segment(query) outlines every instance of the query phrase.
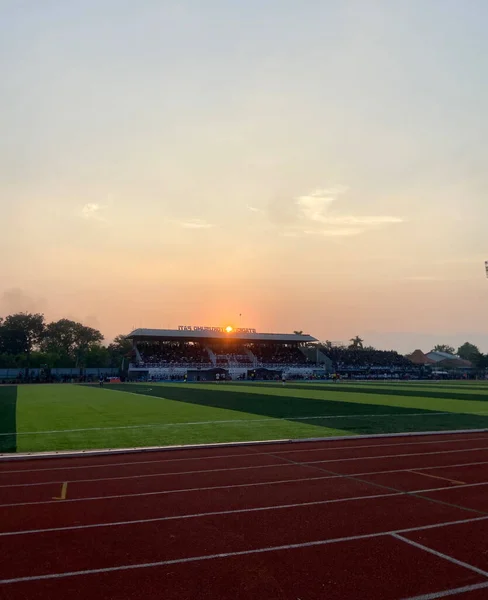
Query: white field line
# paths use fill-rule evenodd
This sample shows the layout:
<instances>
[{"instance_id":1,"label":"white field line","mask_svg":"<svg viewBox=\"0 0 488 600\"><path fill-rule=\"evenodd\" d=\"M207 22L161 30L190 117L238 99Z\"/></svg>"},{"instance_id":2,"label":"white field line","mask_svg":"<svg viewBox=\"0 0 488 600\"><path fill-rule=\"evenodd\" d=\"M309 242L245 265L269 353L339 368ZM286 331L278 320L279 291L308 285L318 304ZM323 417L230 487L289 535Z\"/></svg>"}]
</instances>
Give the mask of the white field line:
<instances>
[{"instance_id":1,"label":"white field line","mask_svg":"<svg viewBox=\"0 0 488 600\"><path fill-rule=\"evenodd\" d=\"M487 516L429 525L405 529L390 530L374 533L321 540L277 546L271 546L241 551L190 557L144 563L124 565L95 569L89 569L57 573L50 573L42 575L20 577L0 580L0 585L11 584L32 581L38 581L113 572L128 571L137 569L150 568L219 559L280 551L323 546L330 544L376 538L394 534L401 534L475 522L487 520Z\"/></svg>"},{"instance_id":2,"label":"white field line","mask_svg":"<svg viewBox=\"0 0 488 600\"><path fill-rule=\"evenodd\" d=\"M48 435L80 432L103 431L135 429L150 428L158 428L188 426L209 425L255 423L283 421L296 421L319 420L364 418L379 417L403 417L426 416L451 416L459 413L445 412L404 413L383 413L361 414L308 416L300 417L272 417L260 419L239 419L183 422L162 423L104 427L99 427L72 429L57 430L35 431L11 433L0 433L0 436L11 436ZM461 413L468 415L483 415L488 413Z\"/></svg>"},{"instance_id":3,"label":"white field line","mask_svg":"<svg viewBox=\"0 0 488 600\"><path fill-rule=\"evenodd\" d=\"M474 434L483 434L488 432L488 428L469 429L423 431L371 434L330 436L307 438L293 438L222 442L153 446L96 449L74 450L59 450L35 452L0 453L0 462L8 462L57 458L76 458L88 456L111 456L121 454L135 454L162 453L186 450L211 450L227 448L258 447L282 445L302 445L306 443L329 443L346 440L352 441L376 439L381 440L396 438L419 438L457 436L464 434L470 435L472 439L477 439Z\"/></svg>"},{"instance_id":4,"label":"white field line","mask_svg":"<svg viewBox=\"0 0 488 600\"><path fill-rule=\"evenodd\" d=\"M161 496L173 494L198 492L218 490L230 490L235 489L290 484L343 478L341 475L326 475L328 476L313 477L270 481L227 485L197 487L193 488L183 488L145 492L86 497L70 498L64 500L62 504L69 503L78 503L94 501L129 498L155 496L159 495ZM412 495L416 494L484 486L488 485L488 481L468 483L431 488L408 490L398 490L399 493L406 495ZM0 504L0 508L43 505L50 504L60 504L57 500L21 502L14 503ZM376 472L352 475L351 477L381 474ZM370 482L373 487L375 482Z\"/></svg>"},{"instance_id":5,"label":"white field line","mask_svg":"<svg viewBox=\"0 0 488 600\"><path fill-rule=\"evenodd\" d=\"M479 590L488 588L488 582L484 582L482 583L464 586L458 588L454 588L437 592L433 592L403 599L401 600L436 600L447 597L452 596L456 596L473 591L477 591Z\"/></svg>"},{"instance_id":6,"label":"white field line","mask_svg":"<svg viewBox=\"0 0 488 600\"><path fill-rule=\"evenodd\" d=\"M152 476L159 476L182 475L200 473L216 472L257 468L264 468L284 466L288 466L290 461L283 463L275 463L268 465L255 465L232 468L227 468L178 472L170 473L157 473L127 476L75 480L71 478L65 478L60 481L56 480L54 481L16 484L1 484L0 488L43 485L47 483L56 484L62 483L68 479L71 483L75 482L98 481L117 479L127 479ZM426 452L417 453L395 454L376 456L365 456L312 461L296 462L292 462L297 466L305 466L319 464L324 464L371 460L380 460L390 458L399 458L421 456L432 456L488 450L488 447L469 449L447 450L425 453ZM417 470L423 470L428 467L422 467ZM4 474L10 474L7 470ZM69 466L66 470L70 471ZM411 467L410 470L417 467ZM85 467L89 470L89 466Z\"/></svg>"},{"instance_id":7,"label":"white field line","mask_svg":"<svg viewBox=\"0 0 488 600\"><path fill-rule=\"evenodd\" d=\"M397 533L393 533L392 537L423 551L427 552L437 557L448 561L453 564L470 570L476 573L485 577L488 577L488 572L481 569L468 563L458 560L448 555L435 550L429 547L409 539Z\"/></svg>"},{"instance_id":8,"label":"white field line","mask_svg":"<svg viewBox=\"0 0 488 600\"><path fill-rule=\"evenodd\" d=\"M140 461L131 461L96 464L79 465L59 467L52 467L33 469L20 469L12 470L10 469L0 470L0 475L7 473L22 473L52 471L58 471L82 469L106 468L118 466L149 464L157 464L192 460L190 461L195 461L223 459L247 456L268 456L270 452L252 452L246 453L218 455L177 458ZM339 450L351 450L373 448L382 448L424 445L453 444L467 442L473 443L474 442L488 440L488 437L482 436L474 438L464 438L453 440L446 440L440 439L433 441L425 441L385 444L376 444L354 445L305 449L295 448L291 450L285 450L273 451L273 455L277 455L293 453L332 452ZM467 450L475 450L478 448L468 448Z\"/></svg>"}]
</instances>

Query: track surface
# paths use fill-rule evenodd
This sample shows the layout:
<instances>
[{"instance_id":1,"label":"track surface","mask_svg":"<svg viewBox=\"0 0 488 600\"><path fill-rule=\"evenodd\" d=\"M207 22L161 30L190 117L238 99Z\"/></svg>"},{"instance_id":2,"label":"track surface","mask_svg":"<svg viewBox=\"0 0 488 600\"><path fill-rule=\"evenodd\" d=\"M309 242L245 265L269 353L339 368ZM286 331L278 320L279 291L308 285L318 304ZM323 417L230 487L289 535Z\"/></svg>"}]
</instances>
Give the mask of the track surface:
<instances>
[{"instance_id":1,"label":"track surface","mask_svg":"<svg viewBox=\"0 0 488 600\"><path fill-rule=\"evenodd\" d=\"M16 600L30 598L110 599L163 598L167 600L222 599L291 600L374 600L457 598L475 600L488 597L488 433L313 442L83 457L0 462L0 599Z\"/></svg>"}]
</instances>

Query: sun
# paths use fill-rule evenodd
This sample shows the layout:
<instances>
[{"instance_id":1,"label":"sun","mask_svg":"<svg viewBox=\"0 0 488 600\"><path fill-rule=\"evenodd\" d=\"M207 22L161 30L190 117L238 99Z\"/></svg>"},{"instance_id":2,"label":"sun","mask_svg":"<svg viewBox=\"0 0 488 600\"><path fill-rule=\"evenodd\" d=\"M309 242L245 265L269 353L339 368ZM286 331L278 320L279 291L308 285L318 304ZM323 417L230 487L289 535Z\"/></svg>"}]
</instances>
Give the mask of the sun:
<instances>
[{"instance_id":1,"label":"sun","mask_svg":"<svg viewBox=\"0 0 488 600\"><path fill-rule=\"evenodd\" d=\"M229 325L229 326L226 327L225 330L227 333L231 333L233 331L233 327Z\"/></svg>"}]
</instances>

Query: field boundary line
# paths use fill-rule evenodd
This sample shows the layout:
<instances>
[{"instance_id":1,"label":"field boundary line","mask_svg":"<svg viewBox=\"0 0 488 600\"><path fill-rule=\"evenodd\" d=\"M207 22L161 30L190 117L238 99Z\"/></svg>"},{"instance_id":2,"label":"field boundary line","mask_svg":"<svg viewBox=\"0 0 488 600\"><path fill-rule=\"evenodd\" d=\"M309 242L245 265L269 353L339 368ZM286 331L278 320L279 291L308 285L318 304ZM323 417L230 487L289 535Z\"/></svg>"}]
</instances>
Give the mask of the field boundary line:
<instances>
[{"instance_id":1,"label":"field boundary line","mask_svg":"<svg viewBox=\"0 0 488 600\"><path fill-rule=\"evenodd\" d=\"M444 560L446 560L458 566L471 570L478 574L488 578L488 572L466 562L458 560L451 556L436 550L405 537L398 533L394 533L390 536L416 548L420 549L433 555Z\"/></svg>"},{"instance_id":2,"label":"field boundary line","mask_svg":"<svg viewBox=\"0 0 488 600\"><path fill-rule=\"evenodd\" d=\"M273 421L295 421L318 420L345 419L379 417L393 417L398 416L402 417L421 416L451 416L458 413L439 411L441 412L403 413L374 413L347 415L320 415L297 417L271 417L260 419L236 419L186 422L157 423L151 424L130 425L107 427L99 427L72 429L49 430L43 431L16 432L17 436L51 435L55 434L98 431L105 431L149 428L159 428L185 426L206 425L250 423L257 423ZM0 433L0 437L5 436L11 436L11 433ZM480 415L487 414L488 413L464 413L467 414Z\"/></svg>"},{"instance_id":3,"label":"field boundary line","mask_svg":"<svg viewBox=\"0 0 488 600\"><path fill-rule=\"evenodd\" d=\"M6 453L0 454L0 461L6 461L63 457L100 456L114 454L119 454L172 451L179 450L195 450L234 447L257 446L262 446L276 444L297 444L311 442L320 442L350 440L375 439L402 438L426 436L459 435L463 434L488 433L488 427L478 429L467 429L436 431L390 433L371 434L350 436L349 435L307 438L289 438L269 440L262 440L200 444L186 444L161 446L105 449L37 452L15 453Z\"/></svg>"},{"instance_id":4,"label":"field boundary line","mask_svg":"<svg viewBox=\"0 0 488 600\"><path fill-rule=\"evenodd\" d=\"M451 450L443 450L431 452L424 452L397 454L392 454L369 457L359 456L354 457L307 461L299 462L287 458L276 456L271 453L266 453L262 456L277 459L285 461L281 463L274 463L270 465L249 465L233 468L231 467L196 471L141 474L140 477L151 475L153 476L157 475L164 476L192 473L216 472L221 471L270 467L274 467L289 464L306 467L334 463L370 460L381 460L393 458L406 458L420 456L435 456L448 454L484 451L488 450L488 445L480 448L455 449ZM31 486L40 485L46 483L62 483L65 481L53 481L51 482L38 482L19 484L0 484L0 488L8 487ZM86 480L81 480L69 479L73 482L107 480L112 478L97 478ZM8 475L10 471L0 472L0 474ZM123 479L127 476L122 476L117 478ZM90 469L90 465L87 465L86 469ZM425 467L419 467L420 471ZM130 479L135 476L128 476Z\"/></svg>"},{"instance_id":5,"label":"field boundary line","mask_svg":"<svg viewBox=\"0 0 488 600\"><path fill-rule=\"evenodd\" d=\"M215 455L200 457L171 458L165 459L140 461L118 462L97 464L56 467L51 467L35 469L10 469L7 471L0 471L0 475L7 473L11 474L52 471L85 469L89 467L91 469L133 465L137 465L158 464L191 460L195 461L202 460L211 460L250 456L268 456L269 452L250 452L251 453ZM347 450L353 450L369 448L409 447L419 445L450 444L456 444L474 441L467 438L451 440L424 441L387 444L378 444L347 446L340 446L332 448L313 448L297 450L295 449L275 451L272 453L281 459L281 455L297 452L309 453L316 452ZM488 441L488 437L477 437L473 440ZM286 456L282 458L286 461ZM473 451L478 448L472 448Z\"/></svg>"},{"instance_id":6,"label":"field boundary line","mask_svg":"<svg viewBox=\"0 0 488 600\"><path fill-rule=\"evenodd\" d=\"M21 577L0 580L0 585L12 584L30 581L37 581L70 577L84 575L123 571L145 568L150 568L218 559L288 550L328 545L330 544L382 537L394 534L401 534L443 527L469 523L488 519L488 516L441 523L405 529L400 529L336 538L276 546L271 546L240 551L214 554L198 556L144 563L121 565L110 567L83 570Z\"/></svg>"}]
</instances>

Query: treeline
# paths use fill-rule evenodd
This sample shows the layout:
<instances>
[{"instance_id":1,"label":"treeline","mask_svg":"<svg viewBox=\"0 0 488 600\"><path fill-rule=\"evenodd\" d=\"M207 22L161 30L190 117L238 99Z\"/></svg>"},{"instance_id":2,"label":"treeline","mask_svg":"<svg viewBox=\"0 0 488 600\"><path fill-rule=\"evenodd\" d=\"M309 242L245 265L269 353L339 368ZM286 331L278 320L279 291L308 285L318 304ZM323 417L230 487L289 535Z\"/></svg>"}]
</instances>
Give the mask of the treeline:
<instances>
[{"instance_id":1,"label":"treeline","mask_svg":"<svg viewBox=\"0 0 488 600\"><path fill-rule=\"evenodd\" d=\"M131 352L131 342L125 339L123 335L118 335L110 345L103 345L104 336L100 331L68 319L62 319L52 322L46 322L44 315L37 313L16 313L0 319L0 368L67 368L80 367L95 368L120 367L124 359L128 362Z\"/></svg>"},{"instance_id":2,"label":"treeline","mask_svg":"<svg viewBox=\"0 0 488 600\"><path fill-rule=\"evenodd\" d=\"M470 361L473 365L475 367L479 369L488 369L488 354L483 354L476 345L469 342L466 342L460 346L459 346L457 350L452 346L444 344L437 344L432 350L432 352L443 352L459 356L462 359Z\"/></svg>"}]
</instances>

